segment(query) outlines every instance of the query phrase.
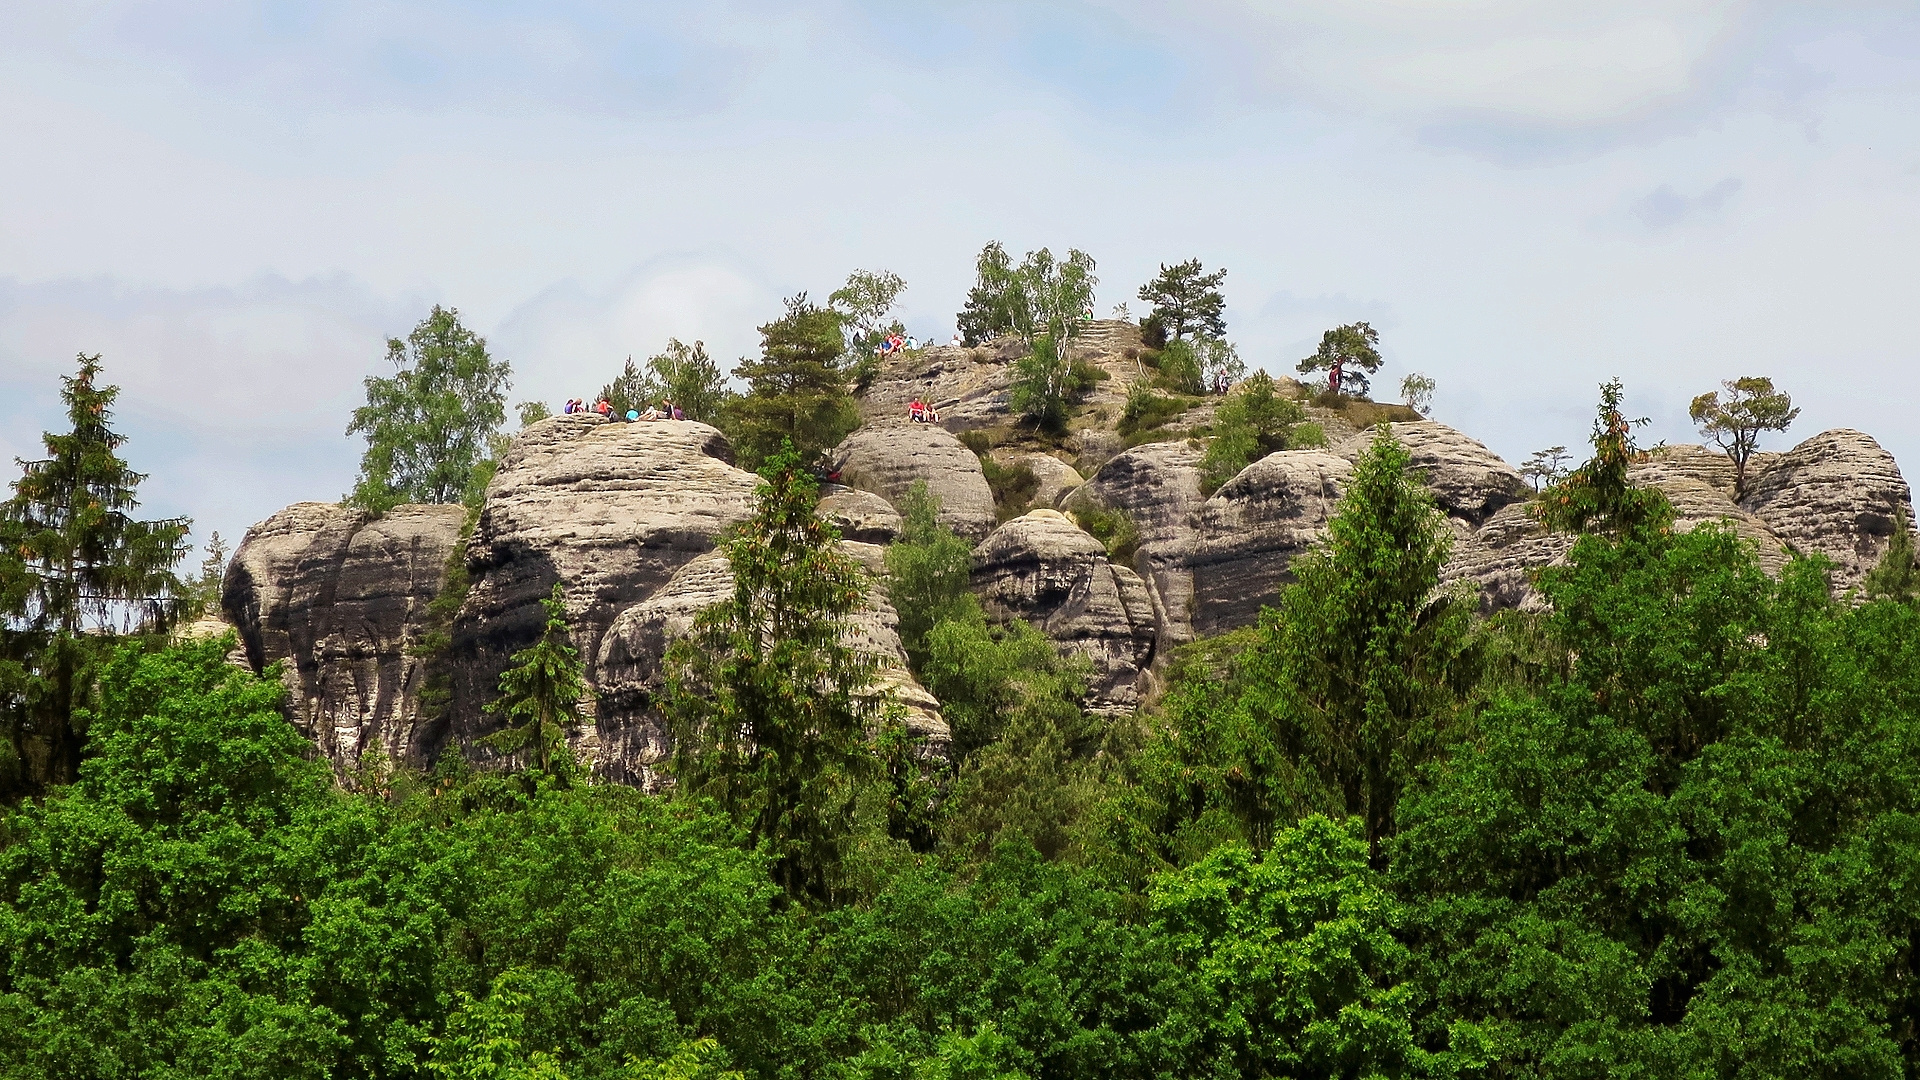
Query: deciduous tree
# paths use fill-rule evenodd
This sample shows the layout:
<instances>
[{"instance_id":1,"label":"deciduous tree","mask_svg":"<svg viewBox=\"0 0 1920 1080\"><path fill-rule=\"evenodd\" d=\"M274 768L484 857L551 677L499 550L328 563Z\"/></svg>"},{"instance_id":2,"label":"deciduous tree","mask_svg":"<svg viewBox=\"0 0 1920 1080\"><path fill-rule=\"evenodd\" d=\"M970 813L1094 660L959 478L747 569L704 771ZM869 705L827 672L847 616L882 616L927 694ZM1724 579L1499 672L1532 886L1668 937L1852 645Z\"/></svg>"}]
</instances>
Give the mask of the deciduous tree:
<instances>
[{"instance_id":1,"label":"deciduous tree","mask_svg":"<svg viewBox=\"0 0 1920 1080\"><path fill-rule=\"evenodd\" d=\"M1704 437L1723 450L1735 466L1735 499L1745 496L1747 465L1757 446L1760 435L1769 431L1784 432L1800 413L1787 394L1776 391L1769 377L1743 377L1723 382L1726 398L1722 399L1718 390L1704 393L1693 399L1689 412Z\"/></svg>"},{"instance_id":2,"label":"deciduous tree","mask_svg":"<svg viewBox=\"0 0 1920 1080\"><path fill-rule=\"evenodd\" d=\"M495 449L494 440L504 422L510 366L491 357L484 340L462 325L456 310L436 305L405 339L388 339L388 361L398 369L392 377L368 377L364 382L368 402L355 410L346 433L363 435L367 443L356 484L346 501L378 514L402 503L450 503L476 496L490 471L481 468Z\"/></svg>"}]
</instances>

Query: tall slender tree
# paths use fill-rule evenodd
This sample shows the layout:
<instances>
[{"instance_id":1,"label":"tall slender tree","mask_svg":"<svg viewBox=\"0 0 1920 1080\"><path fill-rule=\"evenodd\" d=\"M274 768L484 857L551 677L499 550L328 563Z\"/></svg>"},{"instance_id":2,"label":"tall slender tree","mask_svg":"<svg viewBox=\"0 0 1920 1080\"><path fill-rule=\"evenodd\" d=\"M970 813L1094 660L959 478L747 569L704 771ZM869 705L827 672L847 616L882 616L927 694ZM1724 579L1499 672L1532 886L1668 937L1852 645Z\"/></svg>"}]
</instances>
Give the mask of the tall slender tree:
<instances>
[{"instance_id":1,"label":"tall slender tree","mask_svg":"<svg viewBox=\"0 0 1920 1080\"><path fill-rule=\"evenodd\" d=\"M508 754L529 754L531 766L548 775L564 771L555 767L561 763L567 725L579 723L578 703L586 691L578 650L573 646L567 624L563 586L556 582L550 596L541 600L547 616L540 639L515 654L499 681L500 696L486 706L485 711L503 718L507 726L487 738L488 745Z\"/></svg>"},{"instance_id":2,"label":"tall slender tree","mask_svg":"<svg viewBox=\"0 0 1920 1080\"><path fill-rule=\"evenodd\" d=\"M668 649L665 705L675 739L672 770L682 794L712 799L746 829L752 842L767 844L774 858L774 876L791 898L830 903L852 824L856 785L878 767L866 739L884 715L871 693L877 660L843 640L849 618L862 602L868 584L864 570L837 547L838 532L818 514L818 488L799 453L788 445L764 462L755 513L722 546L735 577L733 595L697 615L692 632Z\"/></svg>"},{"instance_id":3,"label":"tall slender tree","mask_svg":"<svg viewBox=\"0 0 1920 1080\"><path fill-rule=\"evenodd\" d=\"M164 632L177 616L184 588L173 570L186 552L189 523L185 518L148 521L133 516L143 475L132 470L117 452L126 439L112 428L112 410L120 389L101 383L101 357L80 355L76 375L63 377L63 396L72 430L43 436L46 458L19 462L24 473L13 485L13 496L0 507L0 544L8 553L0 569L9 580L0 584L0 667L16 784L28 787L73 781L82 755L84 738L75 713L89 702L94 667L117 636Z\"/></svg>"},{"instance_id":4,"label":"tall slender tree","mask_svg":"<svg viewBox=\"0 0 1920 1080\"><path fill-rule=\"evenodd\" d=\"M491 357L484 340L461 324L456 310L436 305L405 339L388 339L388 360L398 369L393 376L366 378L367 403L355 410L346 433L363 435L367 443L359 475L347 502L378 513L407 502L438 503L459 502L475 495L492 469L483 466L495 449L494 440L504 422L510 366Z\"/></svg>"}]
</instances>

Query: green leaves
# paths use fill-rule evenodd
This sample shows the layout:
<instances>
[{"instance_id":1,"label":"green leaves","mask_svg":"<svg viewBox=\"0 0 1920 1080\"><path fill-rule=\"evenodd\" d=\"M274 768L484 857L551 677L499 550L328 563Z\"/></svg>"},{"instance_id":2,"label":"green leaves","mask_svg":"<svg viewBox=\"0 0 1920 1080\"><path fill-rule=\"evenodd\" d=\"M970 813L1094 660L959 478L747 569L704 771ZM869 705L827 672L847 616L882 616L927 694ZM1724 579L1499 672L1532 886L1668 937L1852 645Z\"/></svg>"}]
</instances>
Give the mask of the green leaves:
<instances>
[{"instance_id":1,"label":"green leaves","mask_svg":"<svg viewBox=\"0 0 1920 1080\"><path fill-rule=\"evenodd\" d=\"M763 355L757 360L743 359L732 373L747 383L747 394L724 403L724 426L744 467L757 470L789 444L808 466L858 426L860 417L847 388L847 373L843 366L843 316L832 309L809 303L804 292L788 299L783 317L760 327Z\"/></svg>"},{"instance_id":2,"label":"green leaves","mask_svg":"<svg viewBox=\"0 0 1920 1080\"><path fill-rule=\"evenodd\" d=\"M403 503L461 502L473 493L475 471L492 453L491 441L504 422L510 367L488 355L485 341L460 324L457 311L436 305L405 339L388 340L388 360L398 368L394 376L366 378L367 403L355 410L346 433L363 435L367 442L358 478L346 502L379 514Z\"/></svg>"},{"instance_id":3,"label":"green leaves","mask_svg":"<svg viewBox=\"0 0 1920 1080\"><path fill-rule=\"evenodd\" d=\"M530 752L532 765L543 773L553 773L568 760L565 752L566 728L579 723L578 704L587 692L577 649L573 646L567 624L564 585L556 582L549 597L541 601L548 616L538 642L514 654L499 680L500 696L487 705L485 711L503 717L507 726L484 740L489 746L510 755Z\"/></svg>"}]
</instances>

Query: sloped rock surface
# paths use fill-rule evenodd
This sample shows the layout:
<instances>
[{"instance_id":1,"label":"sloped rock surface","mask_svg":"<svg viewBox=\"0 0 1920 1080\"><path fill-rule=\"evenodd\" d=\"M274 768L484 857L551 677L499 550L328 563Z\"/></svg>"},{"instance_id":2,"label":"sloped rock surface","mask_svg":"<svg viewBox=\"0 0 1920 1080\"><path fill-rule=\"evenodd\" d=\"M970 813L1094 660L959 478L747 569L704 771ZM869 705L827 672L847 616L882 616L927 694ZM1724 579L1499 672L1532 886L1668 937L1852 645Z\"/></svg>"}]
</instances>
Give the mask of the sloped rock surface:
<instances>
[{"instance_id":1,"label":"sloped rock surface","mask_svg":"<svg viewBox=\"0 0 1920 1080\"><path fill-rule=\"evenodd\" d=\"M843 484L877 493L896 507L915 481L924 481L940 502L939 520L957 534L977 543L993 530L997 521L993 496L977 457L949 431L931 424L896 423L864 428L853 433L831 452L830 459Z\"/></svg>"},{"instance_id":2,"label":"sloped rock surface","mask_svg":"<svg viewBox=\"0 0 1920 1080\"><path fill-rule=\"evenodd\" d=\"M1534 570L1563 562L1575 539L1569 534L1548 532L1530 515L1528 505L1516 503L1502 508L1470 535L1455 541L1448 563L1442 568L1440 578L1443 585L1466 581L1479 591L1481 611L1489 613L1503 609L1540 610L1545 602L1531 581Z\"/></svg>"},{"instance_id":3,"label":"sloped rock surface","mask_svg":"<svg viewBox=\"0 0 1920 1080\"><path fill-rule=\"evenodd\" d=\"M455 623L453 648L455 737L465 746L492 729L492 719L481 714L512 654L535 640L545 619L541 603L556 582L564 582L568 619L590 683L597 685L601 636L621 611L651 595L692 559L710 550L721 531L750 515L757 477L731 465L731 448L716 429L693 422L620 423L578 415L549 417L519 434L487 491L485 507L466 556L472 585Z\"/></svg>"},{"instance_id":4,"label":"sloped rock surface","mask_svg":"<svg viewBox=\"0 0 1920 1080\"><path fill-rule=\"evenodd\" d=\"M1413 469L1419 472L1444 513L1471 526L1478 526L1505 506L1525 500L1532 492L1525 479L1510 465L1483 444L1446 425L1425 420L1393 423L1390 430L1408 451ZM1357 460L1374 438L1372 431L1361 431L1340 443L1336 451L1350 462Z\"/></svg>"},{"instance_id":5,"label":"sloped rock surface","mask_svg":"<svg viewBox=\"0 0 1920 1080\"><path fill-rule=\"evenodd\" d=\"M1138 532L1139 539L1134 568L1148 584L1160 630L1157 651L1164 655L1173 647L1191 640L1195 582L1186 561L1193 538L1192 513L1205 501L1199 467L1203 452L1182 442L1148 444L1127 451L1106 462L1087 482L1064 500L1069 513L1086 506L1122 511Z\"/></svg>"},{"instance_id":6,"label":"sloped rock surface","mask_svg":"<svg viewBox=\"0 0 1920 1080\"><path fill-rule=\"evenodd\" d=\"M1072 466L1049 454L1029 453L1016 458L1017 463L1026 465L1035 475L1039 484L1032 501L1034 506L1040 508L1051 508L1057 506L1062 496L1072 491L1085 482L1085 478Z\"/></svg>"},{"instance_id":7,"label":"sloped rock surface","mask_svg":"<svg viewBox=\"0 0 1920 1080\"><path fill-rule=\"evenodd\" d=\"M1788 561L1783 542L1764 521L1734 504L1729 496L1732 488L1731 466L1725 473L1726 488L1721 487L1699 478L1702 474L1715 475L1701 467L1705 462L1684 460L1677 466L1657 455L1629 468L1629 479L1633 484L1657 487L1666 495L1675 512L1675 528L1684 533L1707 521L1721 521L1731 526L1737 534L1753 545L1760 565L1768 574L1777 574Z\"/></svg>"},{"instance_id":8,"label":"sloped rock surface","mask_svg":"<svg viewBox=\"0 0 1920 1080\"><path fill-rule=\"evenodd\" d=\"M364 753L377 748L396 761L420 766L431 759L441 733L428 730L419 714L418 695L425 677L424 662L409 653L420 635L426 610L439 592L466 513L459 505L412 505L398 507L378 519L332 503L297 503L250 528L230 563L223 581L222 608L238 632L247 663L256 673L282 660L291 720L342 775L355 769Z\"/></svg>"},{"instance_id":9,"label":"sloped rock surface","mask_svg":"<svg viewBox=\"0 0 1920 1080\"><path fill-rule=\"evenodd\" d=\"M735 581L724 554L716 551L694 558L652 596L622 612L603 637L598 659L600 707L593 726L572 736L576 752L604 779L655 789L662 783L656 767L671 753L671 738L654 700L664 686L663 659L669 645L688 634L699 611L731 597ZM905 708L908 732L925 740L930 752L943 753L952 740L935 700L909 673L898 632L898 617L877 584L849 624L846 642L879 658L880 666L873 693L892 697ZM881 562L880 547L843 540L842 548L871 570Z\"/></svg>"},{"instance_id":10,"label":"sloped rock surface","mask_svg":"<svg viewBox=\"0 0 1920 1080\"><path fill-rule=\"evenodd\" d=\"M1064 648L1086 657L1093 665L1088 707L1106 713L1129 709L1138 705L1140 676L1151 663L1158 625L1147 586L1133 570L1109 563L1104 545L1055 510L1039 509L1004 524L974 550L972 581L986 611L999 618L1020 618L1035 626Z\"/></svg>"},{"instance_id":11,"label":"sloped rock surface","mask_svg":"<svg viewBox=\"0 0 1920 1080\"><path fill-rule=\"evenodd\" d=\"M1833 584L1838 591L1854 588L1878 562L1892 536L1898 511L1913 521L1912 494L1894 459L1870 435L1851 429L1834 429L1815 435L1780 456L1750 482L1742 506L1767 525L1775 535L1801 552L1823 554L1834 561Z\"/></svg>"},{"instance_id":12,"label":"sloped rock surface","mask_svg":"<svg viewBox=\"0 0 1920 1080\"><path fill-rule=\"evenodd\" d=\"M819 514L840 530L843 539L870 544L886 544L898 537L903 524L902 517L887 500L871 492L836 484L823 484L821 488Z\"/></svg>"},{"instance_id":13,"label":"sloped rock surface","mask_svg":"<svg viewBox=\"0 0 1920 1080\"><path fill-rule=\"evenodd\" d=\"M1275 452L1249 465L1208 499L1193 515L1193 537L1184 551L1184 563L1194 582L1191 634L1205 636L1255 624L1262 606L1274 603L1278 587L1292 580L1290 562L1324 536L1329 521L1350 480L1353 467L1341 457L1318 449Z\"/></svg>"}]
</instances>

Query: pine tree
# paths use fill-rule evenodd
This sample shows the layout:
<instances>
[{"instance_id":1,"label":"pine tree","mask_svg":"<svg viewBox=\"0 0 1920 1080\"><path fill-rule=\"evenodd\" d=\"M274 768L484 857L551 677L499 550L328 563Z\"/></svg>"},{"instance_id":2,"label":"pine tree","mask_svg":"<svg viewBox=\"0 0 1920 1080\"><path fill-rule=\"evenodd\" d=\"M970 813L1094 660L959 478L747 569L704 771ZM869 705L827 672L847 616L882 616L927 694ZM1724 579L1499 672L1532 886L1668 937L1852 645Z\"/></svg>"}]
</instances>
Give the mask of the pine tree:
<instances>
[{"instance_id":1,"label":"pine tree","mask_svg":"<svg viewBox=\"0 0 1920 1080\"><path fill-rule=\"evenodd\" d=\"M1911 525L1903 506L1896 509L1894 531L1887 548L1878 564L1868 573L1861 586L1861 593L1868 598L1884 598L1907 602L1920 597L1920 567L1917 563Z\"/></svg>"},{"instance_id":2,"label":"pine tree","mask_svg":"<svg viewBox=\"0 0 1920 1080\"><path fill-rule=\"evenodd\" d=\"M838 532L817 514L818 489L798 454L788 445L764 463L755 514L723 545L735 579L733 596L699 614L689 635L669 647L665 705L675 740L672 771L682 797L710 798L774 854L774 877L792 898L829 902L851 827L856 785L877 768L866 738L882 719L882 707L869 694L877 661L842 640L849 616L861 605L867 585L863 568L837 548Z\"/></svg>"},{"instance_id":3,"label":"pine tree","mask_svg":"<svg viewBox=\"0 0 1920 1080\"><path fill-rule=\"evenodd\" d=\"M842 315L809 302L804 292L788 300L784 316L758 328L762 338L762 356L756 360L743 359L733 373L747 383L747 393L726 405L727 429L743 467L756 468L790 443L808 465L858 426L859 416L847 387L847 374L841 364L844 345Z\"/></svg>"},{"instance_id":4,"label":"pine tree","mask_svg":"<svg viewBox=\"0 0 1920 1080\"><path fill-rule=\"evenodd\" d=\"M1161 264L1158 276L1151 282L1140 287L1137 297L1154 305L1144 324L1150 336L1160 337L1161 341L1183 340L1192 333L1220 339L1225 333L1224 298L1220 288L1226 275L1225 268L1204 274L1201 261L1194 258L1174 265Z\"/></svg>"},{"instance_id":5,"label":"pine tree","mask_svg":"<svg viewBox=\"0 0 1920 1080\"><path fill-rule=\"evenodd\" d=\"M567 726L579 723L578 704L586 689L577 649L573 646L566 621L563 585L556 583L550 596L541 601L548 615L540 638L534 644L514 654L499 681L500 696L485 707L486 712L503 717L508 725L485 740L488 745L509 755L531 751L531 764L543 774L554 774L561 758Z\"/></svg>"},{"instance_id":6,"label":"pine tree","mask_svg":"<svg viewBox=\"0 0 1920 1080\"><path fill-rule=\"evenodd\" d=\"M378 514L403 503L452 503L475 497L492 470L482 466L496 449L494 441L504 421L510 366L489 356L485 341L460 324L457 310L435 306L405 340L388 339L388 360L399 369L391 378L366 378L367 404L356 409L346 433L363 435L367 442L358 478L347 502Z\"/></svg>"},{"instance_id":7,"label":"pine tree","mask_svg":"<svg viewBox=\"0 0 1920 1080\"><path fill-rule=\"evenodd\" d=\"M1298 362L1297 370L1303 373L1328 371L1328 389L1333 392L1365 397L1369 387L1368 376L1378 370L1384 361L1378 350L1379 334L1367 322L1357 322L1325 331L1319 346L1314 354Z\"/></svg>"},{"instance_id":8,"label":"pine tree","mask_svg":"<svg viewBox=\"0 0 1920 1080\"><path fill-rule=\"evenodd\" d=\"M110 424L118 387L100 384L101 358L82 354L76 375L63 378L63 396L72 428L67 434L45 434L46 459L20 462L24 474L13 484L13 497L0 506L0 543L6 548L0 610L0 685L11 736L15 784L71 783L83 753L83 734L74 725L75 710L88 704L93 667L118 636L165 632L177 617L184 588L173 572L186 551L187 519L144 521L132 516L143 475L132 471L116 452L126 440Z\"/></svg>"}]
</instances>

